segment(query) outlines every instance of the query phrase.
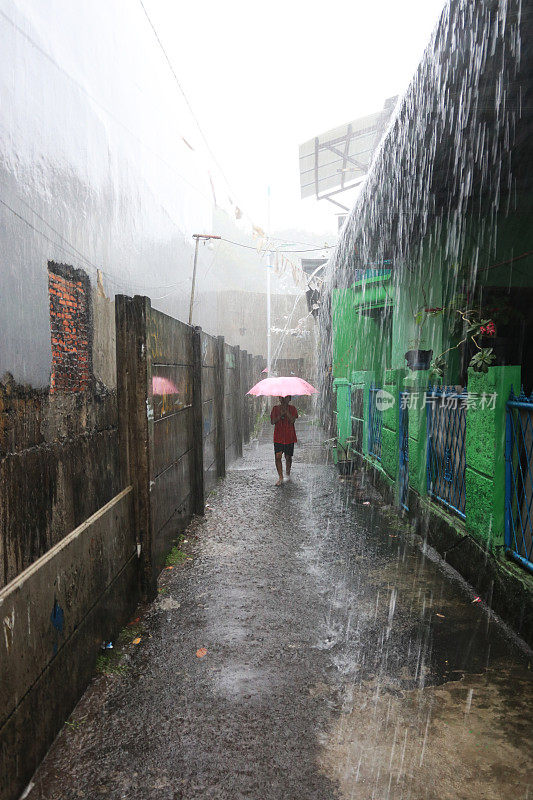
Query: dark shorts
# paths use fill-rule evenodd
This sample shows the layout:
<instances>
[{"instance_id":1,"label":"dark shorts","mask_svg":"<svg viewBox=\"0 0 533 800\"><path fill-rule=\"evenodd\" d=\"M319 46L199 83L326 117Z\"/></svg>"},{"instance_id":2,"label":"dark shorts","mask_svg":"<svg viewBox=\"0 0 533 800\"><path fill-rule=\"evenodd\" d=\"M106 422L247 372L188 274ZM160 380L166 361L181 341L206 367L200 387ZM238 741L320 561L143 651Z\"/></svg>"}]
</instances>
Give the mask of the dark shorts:
<instances>
[{"instance_id":1,"label":"dark shorts","mask_svg":"<svg viewBox=\"0 0 533 800\"><path fill-rule=\"evenodd\" d=\"M294 451L294 443L286 444L274 443L274 453L284 453L286 457L292 458Z\"/></svg>"}]
</instances>

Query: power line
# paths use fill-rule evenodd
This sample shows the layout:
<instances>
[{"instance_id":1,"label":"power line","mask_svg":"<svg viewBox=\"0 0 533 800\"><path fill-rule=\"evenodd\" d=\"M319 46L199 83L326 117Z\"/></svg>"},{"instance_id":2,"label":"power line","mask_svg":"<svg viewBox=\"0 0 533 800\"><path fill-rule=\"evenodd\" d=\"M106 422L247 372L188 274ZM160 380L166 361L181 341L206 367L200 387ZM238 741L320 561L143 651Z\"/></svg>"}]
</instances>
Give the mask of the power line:
<instances>
[{"instance_id":1,"label":"power line","mask_svg":"<svg viewBox=\"0 0 533 800\"><path fill-rule=\"evenodd\" d=\"M270 240L286 244L294 245L298 244L302 244L309 247L314 247L314 243L308 242L304 242L297 240L288 240L282 239L278 237L273 236L269 236ZM325 245L326 246L320 249L325 249L325 247L329 247L331 246Z\"/></svg>"},{"instance_id":2,"label":"power line","mask_svg":"<svg viewBox=\"0 0 533 800\"><path fill-rule=\"evenodd\" d=\"M92 94L75 78L66 70L37 42L7 15L4 11L0 9L0 16L9 24L41 54L48 61L96 105L104 111L117 125L121 127L144 148L150 152L166 166L173 170L185 183L201 195L207 202L211 202L199 187L192 183L159 153L152 148L146 143ZM138 0L157 40L178 87L196 124L206 146L209 152L225 181L229 190L234 194L231 186L205 135L186 95L163 45L142 1ZM99 269L56 230L33 209L27 206L38 218L71 248L74 252L94 269ZM286 250L287 253L314 252L319 250L330 249L335 246L313 248L308 250ZM249 249L256 250L254 246L245 245L229 240L224 240L235 245ZM30 223L2 201L4 205L31 227ZM296 244L276 237L269 237L271 240L289 244ZM33 228L38 233L47 238L44 233ZM153 288L171 288L163 285ZM113 277L103 271L110 279ZM183 141L190 147L182 135ZM58 247L59 245L49 240Z\"/></svg>"},{"instance_id":3,"label":"power line","mask_svg":"<svg viewBox=\"0 0 533 800\"><path fill-rule=\"evenodd\" d=\"M141 6L148 22L151 28L180 92L183 97L188 108L194 120L207 149L225 181L228 189L234 194L231 186L219 162L211 148L204 132L184 90L180 82L170 59L142 0L138 0Z\"/></svg>"},{"instance_id":4,"label":"power line","mask_svg":"<svg viewBox=\"0 0 533 800\"><path fill-rule=\"evenodd\" d=\"M21 198L19 197L19 201L41 221L55 234L72 249L73 253L77 255L85 264L95 271L100 271L112 283L119 286L127 282L131 286L135 288L165 289L174 287L176 284L153 285L147 288L145 284L137 284L128 280L116 280L114 276L107 272L102 268L96 265L83 253L79 250L32 207ZM6 207L13 213L29 225L31 224L23 217L16 212L3 201L0 201ZM43 235L38 229L33 228L34 231Z\"/></svg>"},{"instance_id":5,"label":"power line","mask_svg":"<svg viewBox=\"0 0 533 800\"><path fill-rule=\"evenodd\" d=\"M316 252L325 250L334 249L337 245L329 245L322 247L317 247L306 250L285 250L279 253L282 255L285 253L296 253ZM230 240L224 237L220 237L222 241L240 247L253 250L257 252L257 248L252 245L248 245ZM266 246L264 249L266 251L275 250L275 248Z\"/></svg>"},{"instance_id":6,"label":"power line","mask_svg":"<svg viewBox=\"0 0 533 800\"><path fill-rule=\"evenodd\" d=\"M293 308L287 316L287 321L283 330L279 335L279 339L274 356L272 360L274 363L278 359L284 345L286 339L289 334L289 324L292 324L292 320L298 304L300 300L303 296L306 290L301 290L297 293ZM310 313L306 316L309 317Z\"/></svg>"},{"instance_id":7,"label":"power line","mask_svg":"<svg viewBox=\"0 0 533 800\"><path fill-rule=\"evenodd\" d=\"M185 183L197 192L209 203L212 202L203 191L184 176L177 169L155 150L147 144L93 95L75 78L66 70L28 34L8 16L5 12L0 9L0 15L47 60L97 106L105 112L116 124L124 129L128 133L143 147L150 152L166 166L174 171L177 176ZM181 136L186 145L190 148L188 142Z\"/></svg>"},{"instance_id":8,"label":"power line","mask_svg":"<svg viewBox=\"0 0 533 800\"><path fill-rule=\"evenodd\" d=\"M199 131L203 141L207 149L225 182L227 187L235 199L237 196L227 177L208 140L189 100L178 77L173 65L154 24L148 13L143 0L139 0L140 4L172 75L179 90ZM245 215L253 225L253 221L244 210ZM293 242L286 242L292 245Z\"/></svg>"},{"instance_id":9,"label":"power line","mask_svg":"<svg viewBox=\"0 0 533 800\"><path fill-rule=\"evenodd\" d=\"M182 285L190 282L190 278L187 278L180 281L173 286L171 290L165 294L161 296L155 297L150 297L151 301L157 301L165 299L175 294L179 290Z\"/></svg>"},{"instance_id":10,"label":"power line","mask_svg":"<svg viewBox=\"0 0 533 800\"><path fill-rule=\"evenodd\" d=\"M67 242L71 248L70 251L60 244L52 239L33 225L30 221L16 211L3 200L0 197L0 204L10 211L13 215L25 223L28 227L41 236L55 247L57 247L67 254L71 259L75 254L72 250L76 250ZM96 271L100 268L91 263L83 254L81 257L87 266L89 266Z\"/></svg>"},{"instance_id":11,"label":"power line","mask_svg":"<svg viewBox=\"0 0 533 800\"><path fill-rule=\"evenodd\" d=\"M477 272L481 272L496 268L507 264L512 263L527 257L533 255L533 251L528 251L524 253L504 261L499 262L486 267L479 268Z\"/></svg>"},{"instance_id":12,"label":"power line","mask_svg":"<svg viewBox=\"0 0 533 800\"><path fill-rule=\"evenodd\" d=\"M202 279L204 282L208 275L211 271L218 257L219 253L219 248L217 248L214 253L211 262L207 268Z\"/></svg>"},{"instance_id":13,"label":"power line","mask_svg":"<svg viewBox=\"0 0 533 800\"><path fill-rule=\"evenodd\" d=\"M174 283L153 285L139 284L126 277L121 278L110 273L95 264L82 252L73 245L58 231L27 203L22 200L23 204L61 240L67 245L69 249L53 239L34 225L25 217L14 209L0 197L0 204L37 234L47 241L54 247L62 250L70 259L78 257L85 267L93 270L97 274L99 270L110 283L118 287L122 286L147 292L159 289L169 289L170 291L159 297L152 298L156 300L165 299L175 293L178 288L190 280L186 278ZM221 236L220 240L239 247L256 251L255 247L232 241ZM218 247L204 275L204 280L213 267L219 253ZM288 252L305 252L303 251L284 251Z\"/></svg>"},{"instance_id":14,"label":"power line","mask_svg":"<svg viewBox=\"0 0 533 800\"><path fill-rule=\"evenodd\" d=\"M161 285L153 285L149 286L138 284L127 279L119 279L96 265L74 246L54 228L48 223L35 211L28 204L24 203L28 209L40 219L61 239L67 244L70 250L63 245L55 241L42 231L37 228L25 217L19 213L8 204L4 200L0 198L0 204L2 205L32 230L43 238L55 247L63 251L70 259L77 257L81 259L85 267L89 267L96 273L101 272L109 281L117 286L126 285L136 288L142 289L146 291L156 289L173 288L187 281L181 281L177 283Z\"/></svg>"}]
</instances>

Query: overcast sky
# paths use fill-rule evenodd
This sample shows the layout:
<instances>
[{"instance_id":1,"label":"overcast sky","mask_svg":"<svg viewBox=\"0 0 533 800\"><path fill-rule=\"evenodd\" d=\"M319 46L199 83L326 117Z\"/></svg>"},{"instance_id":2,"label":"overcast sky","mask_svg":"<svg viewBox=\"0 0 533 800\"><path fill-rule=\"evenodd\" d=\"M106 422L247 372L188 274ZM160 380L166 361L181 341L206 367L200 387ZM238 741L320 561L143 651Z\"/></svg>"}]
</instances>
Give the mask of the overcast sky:
<instances>
[{"instance_id":1,"label":"overcast sky","mask_svg":"<svg viewBox=\"0 0 533 800\"><path fill-rule=\"evenodd\" d=\"M322 132L382 108L384 98L404 92L415 70L446 0L345 0L320 4L301 0L271 0L268 4L251 0L188 0L144 0L145 7L158 31L182 85L211 146L228 179L237 201L258 224L266 227L267 187L271 185L272 230L293 227L319 232L335 230L335 207L326 201L300 200L298 161L298 145Z\"/></svg>"}]
</instances>

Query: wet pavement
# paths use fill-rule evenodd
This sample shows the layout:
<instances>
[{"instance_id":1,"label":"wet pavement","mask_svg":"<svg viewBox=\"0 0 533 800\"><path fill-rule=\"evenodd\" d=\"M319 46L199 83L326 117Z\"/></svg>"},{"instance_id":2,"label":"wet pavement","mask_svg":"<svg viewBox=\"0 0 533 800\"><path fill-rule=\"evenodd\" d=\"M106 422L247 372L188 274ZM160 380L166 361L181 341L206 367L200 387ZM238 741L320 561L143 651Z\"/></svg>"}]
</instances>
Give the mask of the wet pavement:
<instances>
[{"instance_id":1,"label":"wet pavement","mask_svg":"<svg viewBox=\"0 0 533 800\"><path fill-rule=\"evenodd\" d=\"M112 674L96 677L34 778L29 800L64 800L72 798L201 799L306 800L416 800L420 798L498 800L533 797L530 652L474 599L473 592L386 508L355 502L351 482L341 480L326 458L319 428L301 423L291 482L277 489L270 429L259 442L251 444L208 500L206 519L192 525L184 546L192 559L163 572L158 600L142 612L139 644L125 644L123 658Z\"/></svg>"}]
</instances>

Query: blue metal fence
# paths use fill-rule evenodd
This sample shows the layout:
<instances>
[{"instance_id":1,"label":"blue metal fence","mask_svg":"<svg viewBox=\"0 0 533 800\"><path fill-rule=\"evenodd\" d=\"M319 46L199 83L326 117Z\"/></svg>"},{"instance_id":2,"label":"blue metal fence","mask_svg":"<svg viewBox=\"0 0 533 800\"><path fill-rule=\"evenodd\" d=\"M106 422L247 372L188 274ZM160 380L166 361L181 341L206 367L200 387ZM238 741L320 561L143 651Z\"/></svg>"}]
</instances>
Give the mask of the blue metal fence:
<instances>
[{"instance_id":1,"label":"blue metal fence","mask_svg":"<svg viewBox=\"0 0 533 800\"><path fill-rule=\"evenodd\" d=\"M368 446L369 454L373 456L378 460L381 460L382 438L382 411L376 402L378 396L378 392L382 392L381 387L377 387L372 383L369 393L369 419Z\"/></svg>"},{"instance_id":2,"label":"blue metal fence","mask_svg":"<svg viewBox=\"0 0 533 800\"><path fill-rule=\"evenodd\" d=\"M408 413L409 405L409 392L405 391L400 391L399 396L399 499L400 505L404 510L408 510L409 467L409 435L408 431L409 419Z\"/></svg>"},{"instance_id":3,"label":"blue metal fence","mask_svg":"<svg viewBox=\"0 0 533 800\"><path fill-rule=\"evenodd\" d=\"M506 433L506 484L505 507L505 548L514 559L533 572L533 393L529 398L522 391L517 398L512 390L507 406Z\"/></svg>"},{"instance_id":4,"label":"blue metal fence","mask_svg":"<svg viewBox=\"0 0 533 800\"><path fill-rule=\"evenodd\" d=\"M426 396L427 408L427 487L429 496L443 504L461 517L465 519L465 476L466 464L465 451L466 413L468 397L466 392L458 393L454 387L430 387Z\"/></svg>"},{"instance_id":5,"label":"blue metal fence","mask_svg":"<svg viewBox=\"0 0 533 800\"><path fill-rule=\"evenodd\" d=\"M351 386L351 438L350 449L361 455L363 452L363 439L364 417L364 388L360 386Z\"/></svg>"}]
</instances>

